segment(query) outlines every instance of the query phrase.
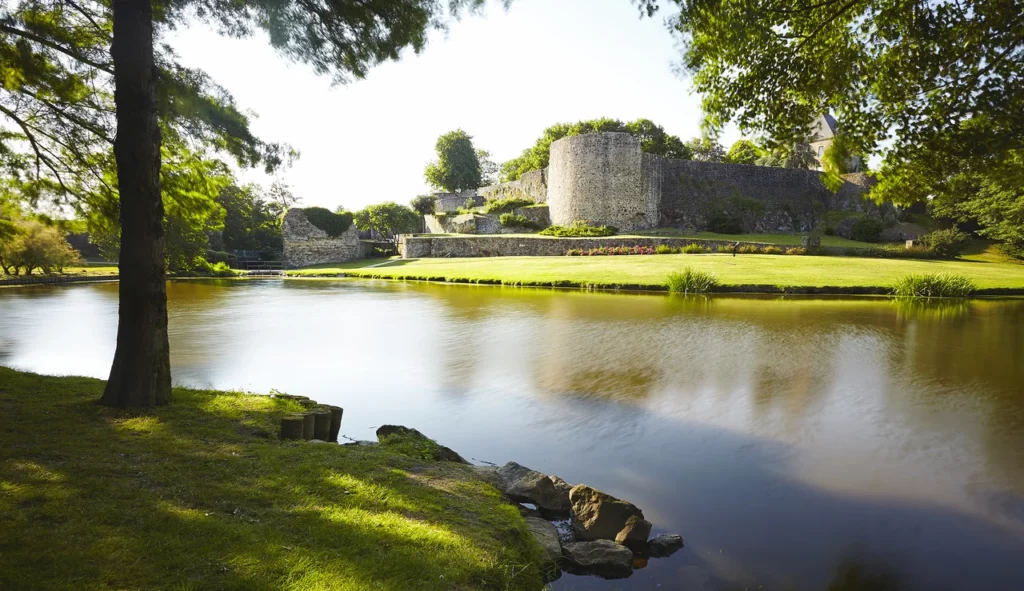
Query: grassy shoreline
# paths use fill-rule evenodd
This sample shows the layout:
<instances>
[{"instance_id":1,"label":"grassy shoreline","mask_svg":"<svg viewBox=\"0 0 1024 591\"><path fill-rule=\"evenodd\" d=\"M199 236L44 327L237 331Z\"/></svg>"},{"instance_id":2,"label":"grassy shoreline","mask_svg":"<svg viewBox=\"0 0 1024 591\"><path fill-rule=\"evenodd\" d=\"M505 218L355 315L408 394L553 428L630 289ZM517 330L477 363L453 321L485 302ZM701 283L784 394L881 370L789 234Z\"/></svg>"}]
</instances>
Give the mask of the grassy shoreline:
<instances>
[{"instance_id":1,"label":"grassy shoreline","mask_svg":"<svg viewBox=\"0 0 1024 591\"><path fill-rule=\"evenodd\" d=\"M278 441L276 426L282 415L299 409L294 401L242 393L176 389L172 405L148 411L118 411L97 405L103 381L73 377L46 377L0 367L0 528L0 588L33 589L107 588L186 589L533 589L541 587L536 553L519 512L467 467L409 457L388 446L345 446Z\"/></svg>"},{"instance_id":2,"label":"grassy shoreline","mask_svg":"<svg viewBox=\"0 0 1024 591\"><path fill-rule=\"evenodd\" d=\"M955 261L812 256L697 254L587 257L500 257L445 259L394 259L381 267L382 259L359 261L335 265L324 265L287 272L289 277L341 276L367 278L542 287L562 287L664 291L667 275L686 267L713 272L722 283L718 291L739 293L885 294L900 277L915 273L959 273L971 278L979 289L974 295L1024 295L1024 265L1014 263L961 260Z\"/></svg>"}]
</instances>

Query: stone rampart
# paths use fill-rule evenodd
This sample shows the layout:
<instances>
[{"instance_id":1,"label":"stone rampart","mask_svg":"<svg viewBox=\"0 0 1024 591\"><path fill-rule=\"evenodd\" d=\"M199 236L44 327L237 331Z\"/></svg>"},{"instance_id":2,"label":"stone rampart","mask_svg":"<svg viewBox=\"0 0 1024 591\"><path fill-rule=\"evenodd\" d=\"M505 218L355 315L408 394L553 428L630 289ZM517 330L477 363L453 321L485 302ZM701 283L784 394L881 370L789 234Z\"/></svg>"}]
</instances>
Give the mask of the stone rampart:
<instances>
[{"instance_id":1,"label":"stone rampart","mask_svg":"<svg viewBox=\"0 0 1024 591\"><path fill-rule=\"evenodd\" d=\"M359 233L354 223L338 237L331 237L324 231L311 224L301 208L291 208L285 215L282 228L284 248L283 257L286 268L296 268L320 264L344 262L364 257L363 246L359 238Z\"/></svg>"},{"instance_id":2,"label":"stone rampart","mask_svg":"<svg viewBox=\"0 0 1024 591\"><path fill-rule=\"evenodd\" d=\"M543 169L526 172L517 180L481 188L478 190L478 194L488 200L492 200L512 198L523 198L532 200L536 203L546 203L548 191L547 176L548 169Z\"/></svg>"},{"instance_id":3,"label":"stone rampart","mask_svg":"<svg viewBox=\"0 0 1024 591\"><path fill-rule=\"evenodd\" d=\"M500 214L467 214L449 215L425 215L426 228L427 232L433 234L500 234L523 233L526 229L513 227L505 227L500 224ZM511 212L523 216L541 228L549 226L551 222L548 213L548 207L527 207L515 209Z\"/></svg>"}]
</instances>

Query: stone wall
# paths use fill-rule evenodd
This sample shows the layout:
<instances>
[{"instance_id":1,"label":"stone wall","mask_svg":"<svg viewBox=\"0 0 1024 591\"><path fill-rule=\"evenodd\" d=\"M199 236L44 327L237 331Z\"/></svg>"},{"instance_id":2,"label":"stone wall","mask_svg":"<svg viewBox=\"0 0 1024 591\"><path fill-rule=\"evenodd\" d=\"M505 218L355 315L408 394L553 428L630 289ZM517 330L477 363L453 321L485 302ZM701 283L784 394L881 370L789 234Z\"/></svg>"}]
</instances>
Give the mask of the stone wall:
<instances>
[{"instance_id":1,"label":"stone wall","mask_svg":"<svg viewBox=\"0 0 1024 591\"><path fill-rule=\"evenodd\" d=\"M283 221L283 238L284 248L283 257L286 268L296 268L320 264L344 262L364 257L364 253L358 230L354 223L337 238L328 237L327 233L310 223L301 208L291 208L286 214Z\"/></svg>"},{"instance_id":2,"label":"stone wall","mask_svg":"<svg viewBox=\"0 0 1024 591\"><path fill-rule=\"evenodd\" d=\"M425 215L426 231L431 234L499 234L522 233L528 231L522 228L506 227L500 224L500 214L462 214L458 215ZM547 206L529 207L514 209L512 213L522 215L542 228L551 225Z\"/></svg>"},{"instance_id":3,"label":"stone wall","mask_svg":"<svg viewBox=\"0 0 1024 591\"><path fill-rule=\"evenodd\" d=\"M547 181L548 169L528 171L522 175L520 179L496 185L480 188L477 193L486 200L505 199L514 197L530 199L537 203L546 203L548 198L548 186Z\"/></svg>"},{"instance_id":4,"label":"stone wall","mask_svg":"<svg viewBox=\"0 0 1024 591\"><path fill-rule=\"evenodd\" d=\"M539 236L452 236L402 235L399 244L399 251L403 258L517 256L562 256L572 249L589 249L601 247L635 246L656 247L663 244L678 248L694 243L707 246L714 250L731 248L734 243L730 241L661 237L639 237L563 238ZM818 252L829 254L846 254L846 248L821 247ZM760 246L779 246L763 243L743 242Z\"/></svg>"},{"instance_id":5,"label":"stone wall","mask_svg":"<svg viewBox=\"0 0 1024 591\"><path fill-rule=\"evenodd\" d=\"M460 208L464 207L467 200L471 198L478 201L478 190L468 190L456 193L434 193L435 201L435 212L446 213L455 212Z\"/></svg>"},{"instance_id":6,"label":"stone wall","mask_svg":"<svg viewBox=\"0 0 1024 591\"><path fill-rule=\"evenodd\" d=\"M601 133L565 137L551 144L548 201L552 223L559 225L568 225L577 220L583 220L595 225L611 225L623 230L630 230L657 227L657 195L651 192L661 186L657 176L659 168L658 163L641 154L639 141L628 133Z\"/></svg>"}]
</instances>

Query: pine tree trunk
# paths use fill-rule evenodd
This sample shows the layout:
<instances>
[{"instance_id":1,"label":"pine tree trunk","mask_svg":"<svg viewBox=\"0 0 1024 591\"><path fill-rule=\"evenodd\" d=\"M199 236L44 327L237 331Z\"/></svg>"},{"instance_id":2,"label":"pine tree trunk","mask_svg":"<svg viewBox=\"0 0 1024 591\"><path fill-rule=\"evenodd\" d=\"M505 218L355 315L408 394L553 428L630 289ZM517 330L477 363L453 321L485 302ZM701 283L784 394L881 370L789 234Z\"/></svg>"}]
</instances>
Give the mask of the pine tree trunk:
<instances>
[{"instance_id":1,"label":"pine tree trunk","mask_svg":"<svg viewBox=\"0 0 1024 591\"><path fill-rule=\"evenodd\" d=\"M156 71L154 63L152 10L149 0L113 0L113 43L111 49L114 71L117 130L114 147L120 197L121 245L119 259L119 320L116 348L110 376L100 403L118 407L145 407L170 403L171 392L164 257L163 209L159 179L161 134L158 124L156 100Z\"/></svg>"}]
</instances>

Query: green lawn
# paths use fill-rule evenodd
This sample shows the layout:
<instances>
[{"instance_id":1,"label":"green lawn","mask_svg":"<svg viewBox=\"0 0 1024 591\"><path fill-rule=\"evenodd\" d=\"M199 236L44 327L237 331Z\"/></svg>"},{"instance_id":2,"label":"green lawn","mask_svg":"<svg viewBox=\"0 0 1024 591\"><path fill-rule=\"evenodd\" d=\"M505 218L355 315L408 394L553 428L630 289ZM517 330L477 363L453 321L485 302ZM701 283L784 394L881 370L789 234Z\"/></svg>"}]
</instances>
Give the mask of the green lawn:
<instances>
[{"instance_id":1,"label":"green lawn","mask_svg":"<svg viewBox=\"0 0 1024 591\"><path fill-rule=\"evenodd\" d=\"M960 260L951 261L776 255L681 254L663 255L578 257L523 257L394 259L391 263L373 268L367 267L381 263L381 259L353 262L341 265L327 265L289 272L293 276L339 273L369 277L500 282L508 284L544 285L625 285L654 286L663 285L668 274L688 266L714 272L725 285L762 285L808 287L888 287L905 274L941 272L963 274L973 279L980 289L999 288L1024 289L1024 264Z\"/></svg>"},{"instance_id":2,"label":"green lawn","mask_svg":"<svg viewBox=\"0 0 1024 591\"><path fill-rule=\"evenodd\" d=\"M710 232L685 232L673 228L661 229L634 232L630 235L690 238L694 239L748 242L756 242L792 246L800 246L802 237L808 234L722 234ZM879 248L879 244L856 241L847 239L837 236L824 236L820 236L822 246L862 248Z\"/></svg>"},{"instance_id":3,"label":"green lawn","mask_svg":"<svg viewBox=\"0 0 1024 591\"><path fill-rule=\"evenodd\" d=\"M175 389L172 405L147 412L117 411L96 405L104 383L95 379L46 377L0 368L0 589L162 589L275 590L538 589L541 585L534 548L518 510L502 500L496 490L470 475L469 467L416 459L396 452L401 446L349 447L277 440L277 425L282 415L299 409L297 402L249 394Z\"/></svg>"}]
</instances>

